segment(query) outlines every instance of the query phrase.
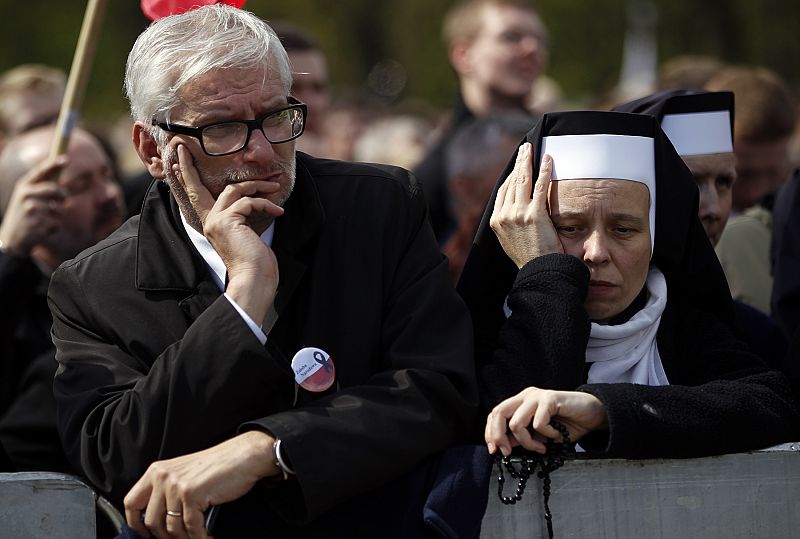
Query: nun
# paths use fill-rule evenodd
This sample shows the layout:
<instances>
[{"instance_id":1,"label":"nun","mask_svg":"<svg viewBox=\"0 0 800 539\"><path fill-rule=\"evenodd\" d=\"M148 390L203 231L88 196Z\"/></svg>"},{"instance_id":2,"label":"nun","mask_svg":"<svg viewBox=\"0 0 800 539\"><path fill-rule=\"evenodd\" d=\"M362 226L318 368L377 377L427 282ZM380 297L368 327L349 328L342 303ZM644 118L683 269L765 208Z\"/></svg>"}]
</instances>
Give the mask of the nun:
<instances>
[{"instance_id":1,"label":"nun","mask_svg":"<svg viewBox=\"0 0 800 539\"><path fill-rule=\"evenodd\" d=\"M796 438L799 430L798 409L786 377L767 367L735 337L732 302L722 270L698 218L698 192L692 176L653 116L613 112L565 112L545 115L518 150L495 189L483 217L458 287L472 313L476 342L476 360L487 417L484 434L489 453L508 455L516 445L542 454L545 440L562 437L550 423L554 418L566 426L571 441L579 441L582 448L608 456L629 458L702 456L764 447Z\"/></svg>"},{"instance_id":2,"label":"nun","mask_svg":"<svg viewBox=\"0 0 800 539\"><path fill-rule=\"evenodd\" d=\"M732 206L732 189L736 179L735 159L733 145L734 113L734 94L730 92L710 92L702 90L683 89L664 91L615 107L615 111L655 115L668 138L691 172L699 190L698 216L712 245L716 247L728 220ZM787 349L786 339L774 320L765 313L735 298L733 302L736 322L742 338L752 351L774 368L782 368ZM753 249L763 248L765 253L767 247L754 245Z\"/></svg>"}]
</instances>

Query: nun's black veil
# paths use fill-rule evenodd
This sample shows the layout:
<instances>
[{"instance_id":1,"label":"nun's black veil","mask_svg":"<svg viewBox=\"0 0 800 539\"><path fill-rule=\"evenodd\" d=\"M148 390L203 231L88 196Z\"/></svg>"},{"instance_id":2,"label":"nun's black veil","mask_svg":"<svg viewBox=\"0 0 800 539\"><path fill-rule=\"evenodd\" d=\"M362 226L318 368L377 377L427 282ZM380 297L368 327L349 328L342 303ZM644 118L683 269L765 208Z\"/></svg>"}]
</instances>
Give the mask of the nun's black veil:
<instances>
[{"instance_id":1,"label":"nun's black veil","mask_svg":"<svg viewBox=\"0 0 800 539\"><path fill-rule=\"evenodd\" d=\"M698 191L692 175L663 132L656 118L648 115L614 112L581 111L546 114L525 139L533 145L534 165L534 182L537 177L541 159L540 152L543 137L560 135L609 134L654 137L656 184L655 244L651 262L664 273L668 287L668 301L687 300L697 307L715 314L721 321L733 328L733 307L727 283L715 253L698 218ZM478 351L492 344L504 320L502 306L517 274L517 268L505 254L489 224L498 189L513 168L516 156L512 157L498 182L486 207L458 286L460 292L472 314Z\"/></svg>"},{"instance_id":2,"label":"nun's black veil","mask_svg":"<svg viewBox=\"0 0 800 539\"><path fill-rule=\"evenodd\" d=\"M660 123L665 115L679 113L707 112L711 110L727 110L730 114L731 130L733 134L734 118L734 94L730 92L712 92L695 89L680 89L663 91L624 104L618 105L611 110L615 111L654 115ZM681 99L672 99L679 96Z\"/></svg>"}]
</instances>

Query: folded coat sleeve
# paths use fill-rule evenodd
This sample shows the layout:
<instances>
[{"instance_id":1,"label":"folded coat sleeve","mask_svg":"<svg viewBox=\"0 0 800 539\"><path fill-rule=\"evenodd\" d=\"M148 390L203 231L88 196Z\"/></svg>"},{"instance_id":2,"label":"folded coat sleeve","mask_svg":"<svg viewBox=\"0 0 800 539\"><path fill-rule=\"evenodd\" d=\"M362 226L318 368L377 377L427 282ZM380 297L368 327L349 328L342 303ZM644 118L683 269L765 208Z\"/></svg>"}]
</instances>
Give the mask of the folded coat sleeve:
<instances>
[{"instance_id":1,"label":"folded coat sleeve","mask_svg":"<svg viewBox=\"0 0 800 539\"><path fill-rule=\"evenodd\" d=\"M586 384L577 389L593 394L603 402L607 410L609 426L608 436L593 436L581 444L588 449L604 451L608 456L630 458L667 457L695 457L757 449L797 439L799 433L798 407L787 378L780 372L769 369L734 336L728 327L700 310L679 310L665 320L666 331L675 334L673 355L676 366L669 374L678 380L667 386L648 386L633 384Z\"/></svg>"},{"instance_id":2,"label":"folded coat sleeve","mask_svg":"<svg viewBox=\"0 0 800 539\"><path fill-rule=\"evenodd\" d=\"M171 318L182 321L171 328L156 320L140 320L136 323L152 324L150 331L161 339L165 333L175 332L175 342L153 357L141 352L148 344L125 341L117 332L123 316L143 317L125 304L106 305L98 294L84 291L84 267L78 262L56 271L51 281L49 300L54 319L52 334L56 345L59 365L54 384L59 413L59 429L65 449L71 461L96 487L102 494L119 503L152 462L204 449L233 435L237 424L252 418L254 410L267 413L291 406L294 395L293 376L287 364L272 359L268 346L265 350L230 303L221 295L185 329L186 317L179 311ZM176 308L177 302L163 302L163 309ZM201 410L196 402L204 402Z\"/></svg>"},{"instance_id":3,"label":"folded coat sleeve","mask_svg":"<svg viewBox=\"0 0 800 539\"><path fill-rule=\"evenodd\" d=\"M503 400L531 386L552 389L573 390L584 381L585 352L589 334L590 324L583 305L588 286L588 272L584 264L576 258L565 254L551 254L535 258L521 268L509 293L507 303L512 312L500 329L496 347L478 345L477 359L483 406L486 412Z\"/></svg>"}]
</instances>

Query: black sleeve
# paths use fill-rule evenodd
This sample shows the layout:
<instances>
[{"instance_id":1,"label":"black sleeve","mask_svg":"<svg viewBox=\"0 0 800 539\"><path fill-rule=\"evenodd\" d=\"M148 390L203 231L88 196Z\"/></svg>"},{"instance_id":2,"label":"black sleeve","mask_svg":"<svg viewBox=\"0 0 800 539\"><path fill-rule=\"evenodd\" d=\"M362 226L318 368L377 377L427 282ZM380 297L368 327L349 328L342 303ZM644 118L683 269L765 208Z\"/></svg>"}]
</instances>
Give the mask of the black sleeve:
<instances>
[{"instance_id":1,"label":"black sleeve","mask_svg":"<svg viewBox=\"0 0 800 539\"><path fill-rule=\"evenodd\" d=\"M765 447L796 439L799 433L798 408L787 379L779 371L770 370L737 339L727 327L705 312L694 310L662 316L662 327L659 331L659 352L670 354L676 367L668 370L670 386L646 386L634 384L586 384L577 389L593 394L603 402L608 414L609 429L607 438L602 435L591 436L581 444L588 449L604 450L609 456L629 458L676 457L693 457L742 451ZM674 335L674 346L669 345L664 333Z\"/></svg>"},{"instance_id":2,"label":"black sleeve","mask_svg":"<svg viewBox=\"0 0 800 539\"><path fill-rule=\"evenodd\" d=\"M771 251L773 283L771 298L772 315L787 338L791 339L800 324L800 240L800 187L800 170L784 186L779 192L773 212L773 229Z\"/></svg>"},{"instance_id":3,"label":"black sleeve","mask_svg":"<svg viewBox=\"0 0 800 539\"><path fill-rule=\"evenodd\" d=\"M20 358L16 344L18 337L16 333L21 321L35 300L35 289L42 278L41 273L30 258L16 257L0 251L0 414L4 413L12 404L19 380L26 367L29 358Z\"/></svg>"},{"instance_id":4,"label":"black sleeve","mask_svg":"<svg viewBox=\"0 0 800 539\"><path fill-rule=\"evenodd\" d=\"M512 313L500 329L496 349L479 343L478 365L484 410L488 411L498 403L530 386L552 389L573 390L584 381L585 352L590 330L590 323L583 304L588 288L588 270L580 260L567 254L550 254L532 260L520 270L506 300Z\"/></svg>"},{"instance_id":5,"label":"black sleeve","mask_svg":"<svg viewBox=\"0 0 800 539\"><path fill-rule=\"evenodd\" d=\"M133 351L144 344L123 342L103 320L131 319L154 335L169 330L167 317L158 317L154 311L136 311L143 307L137 303L108 305L100 295L87 293L75 267L62 267L52 276L49 297L54 320L53 334L59 368L53 385L59 412L59 430L69 459L104 496L119 503L152 462L202 450L235 435L237 424L252 418L254 413L268 413L290 407L294 397L292 373L288 365L275 359L268 346L264 348L231 304L221 295L169 346L145 360ZM162 308L166 312L174 307L164 301ZM184 329L176 322L175 333Z\"/></svg>"}]
</instances>

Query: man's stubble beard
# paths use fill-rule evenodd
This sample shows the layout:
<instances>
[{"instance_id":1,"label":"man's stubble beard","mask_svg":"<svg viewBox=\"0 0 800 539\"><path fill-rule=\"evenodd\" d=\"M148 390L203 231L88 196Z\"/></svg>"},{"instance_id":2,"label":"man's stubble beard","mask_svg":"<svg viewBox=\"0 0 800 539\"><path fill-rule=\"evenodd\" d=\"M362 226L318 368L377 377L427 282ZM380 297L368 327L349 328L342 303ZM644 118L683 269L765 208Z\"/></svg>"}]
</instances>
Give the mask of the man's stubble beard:
<instances>
[{"instance_id":1,"label":"man's stubble beard","mask_svg":"<svg viewBox=\"0 0 800 539\"><path fill-rule=\"evenodd\" d=\"M228 184L241 182L254 177L267 175L281 169L289 184L282 191L276 205L283 207L293 191L296 177L296 162L294 154L288 163L275 160L270 167L248 167L232 170L228 170L220 174L210 174L195 165L202 182L210 192L219 194ZM160 149L164 166L165 179L187 223L201 233L203 229L201 220L181 182L176 177L172 170L172 165L178 162L176 149L169 146ZM247 224L255 230L264 229L275 219L271 216L260 213L254 218L248 218Z\"/></svg>"}]
</instances>

